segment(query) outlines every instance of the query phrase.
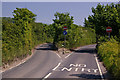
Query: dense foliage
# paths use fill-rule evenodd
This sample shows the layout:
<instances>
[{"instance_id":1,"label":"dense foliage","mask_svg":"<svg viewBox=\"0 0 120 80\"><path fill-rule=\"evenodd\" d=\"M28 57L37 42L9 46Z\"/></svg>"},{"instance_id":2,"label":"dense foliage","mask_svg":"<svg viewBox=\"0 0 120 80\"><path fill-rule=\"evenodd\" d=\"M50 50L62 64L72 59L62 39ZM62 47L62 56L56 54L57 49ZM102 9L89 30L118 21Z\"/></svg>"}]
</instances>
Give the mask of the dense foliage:
<instances>
[{"instance_id":1,"label":"dense foliage","mask_svg":"<svg viewBox=\"0 0 120 80\"><path fill-rule=\"evenodd\" d=\"M2 35L3 36L2 39L3 43L2 44L2 54L3 58L2 59L3 63L3 67L5 64L9 64L14 61L18 59L19 58L21 59L31 54L31 51L35 46L36 45L43 43L48 42L52 43L58 48L62 47L62 46L64 42L63 27L66 26L68 27L67 31L68 33L66 36L66 42L65 40L66 46L63 47L69 48L74 48L83 45L95 43L95 32L93 29L89 28L84 28L84 27L73 24L73 19L72 15L70 18L69 13L60 13L56 12L55 15L54 13L55 19L53 19L54 23L49 25L41 23L36 23L35 20L35 16L37 16L26 8L15 8L17 9L13 11L13 14L14 18L7 17L3 17L2 20L2 30L3 28Z\"/></svg>"},{"instance_id":2,"label":"dense foliage","mask_svg":"<svg viewBox=\"0 0 120 80\"><path fill-rule=\"evenodd\" d=\"M66 14L62 13L59 13L57 12L54 14L55 18L54 20L53 18L54 24L53 22L53 27L55 31L54 35L55 33L54 37L54 41L53 44L55 45L58 41L63 40L64 40L64 37L62 36L59 35L63 35L63 31L65 31L63 29L64 25L65 27L66 25L69 30L71 28L71 24L73 24L73 17L71 16L70 18L69 13L64 13Z\"/></svg>"},{"instance_id":3,"label":"dense foliage","mask_svg":"<svg viewBox=\"0 0 120 80\"><path fill-rule=\"evenodd\" d=\"M20 9L21 8L16 8L13 13L14 13L14 18L12 19L13 18L9 18L3 17L2 20L2 30L3 28L2 34L3 38L2 36L2 53L3 59L2 57L3 65L9 63L18 58L23 58L29 54L31 54L31 50L35 45L46 42L47 41L53 40L48 38L50 38L49 34L48 34L44 31L48 31L46 29L46 27L49 27L45 24L40 23L36 23L34 22L35 18L34 18L36 15L32 13L32 12L25 8L24 10L24 8Z\"/></svg>"},{"instance_id":4,"label":"dense foliage","mask_svg":"<svg viewBox=\"0 0 120 80\"><path fill-rule=\"evenodd\" d=\"M0 16L0 66L2 66L2 18Z\"/></svg>"},{"instance_id":5,"label":"dense foliage","mask_svg":"<svg viewBox=\"0 0 120 80\"><path fill-rule=\"evenodd\" d=\"M96 41L95 35L96 37L94 30L90 28L86 28L79 26L78 26L74 24L72 24L71 27L71 29L69 29L68 28L66 37L65 46L63 47L69 48L69 49L78 47L84 45L90 44L94 44ZM62 40L58 41L57 46L58 47L62 47L63 44L64 46L64 39L65 35L63 35L63 32L60 36L64 37L63 38Z\"/></svg>"},{"instance_id":6,"label":"dense foliage","mask_svg":"<svg viewBox=\"0 0 120 80\"><path fill-rule=\"evenodd\" d=\"M97 4L99 5L95 8L92 8L93 15L89 16L88 19L85 19L85 27L80 26L73 24L73 16L69 16L71 15L68 13L60 13L56 12L55 15L54 13L55 19L53 19L54 23L49 25L41 23L36 23L35 20L35 16L37 16L26 8L16 8L13 12L14 19L10 18L3 17L2 20L2 28L0 26L0 32L3 28L2 35L2 56L3 65L6 64L7 64L17 59L18 58L22 58L29 54L31 54L31 50L35 47L35 45L47 42L53 42L54 46L59 47L57 48L62 47L62 45L67 48L74 48L83 45L95 43L96 39L95 37L97 37L97 41L99 40L98 52L99 56L100 56L109 72L110 72L117 78L119 78L120 73L120 57L119 46L117 41L120 41L120 5L116 4L112 4L104 6L105 5ZM116 39L111 39L109 42L106 32L106 27L108 27L108 26L112 27L113 30L111 34ZM64 43L64 39L65 35L63 35L63 27L66 26L68 27L67 32L65 44ZM0 33L0 44L1 42L1 31ZM0 24L1 26L1 22Z\"/></svg>"},{"instance_id":7,"label":"dense foliage","mask_svg":"<svg viewBox=\"0 0 120 80\"><path fill-rule=\"evenodd\" d=\"M104 63L107 69L113 76L111 76L115 79L118 79L120 75L120 61L119 63L120 59L120 54L119 50L120 48L119 44L120 40L120 4L113 4L113 3L109 5L107 3L106 7L105 5L98 4L96 8L92 8L93 15L89 16L88 19L85 19L85 27L89 27L94 29L96 33L97 45L97 50L100 58ZM109 40L108 35L106 32L106 27L109 27L107 26L112 27L112 30L111 35L112 39Z\"/></svg>"},{"instance_id":8,"label":"dense foliage","mask_svg":"<svg viewBox=\"0 0 120 80\"><path fill-rule=\"evenodd\" d=\"M52 20L54 21L53 25L54 35L55 33L54 38L54 42L53 42L55 46L59 47L63 47L61 46L64 45L64 47L69 48L74 48L79 46L82 45L90 44L95 43L96 39L95 38L95 33L93 32L96 32L92 29L88 28L84 28L84 27L73 24L73 16L69 16L71 15L68 13L58 13L58 12L54 15L55 17L56 18ZM63 30L64 25L65 26L67 27L67 35L63 35L64 28Z\"/></svg>"},{"instance_id":9,"label":"dense foliage","mask_svg":"<svg viewBox=\"0 0 120 80\"><path fill-rule=\"evenodd\" d=\"M112 38L113 39L109 39L111 40L106 42L101 43L101 44L98 48L98 53L101 59L104 63L108 71L109 72L113 74L113 76L109 77L113 79L118 79L119 80L120 78L120 55L119 44L116 40Z\"/></svg>"},{"instance_id":10,"label":"dense foliage","mask_svg":"<svg viewBox=\"0 0 120 80\"><path fill-rule=\"evenodd\" d=\"M106 31L106 27L112 27L112 31L111 35L114 36L116 36L120 38L119 34L120 36L120 4L113 4L113 3L109 5L107 3L106 7L105 5L98 4L96 8L92 8L92 11L93 15L89 16L88 19L85 19L85 27L90 27L94 29L95 29L95 31L98 39L100 37L98 36L103 36L107 35Z\"/></svg>"}]
</instances>

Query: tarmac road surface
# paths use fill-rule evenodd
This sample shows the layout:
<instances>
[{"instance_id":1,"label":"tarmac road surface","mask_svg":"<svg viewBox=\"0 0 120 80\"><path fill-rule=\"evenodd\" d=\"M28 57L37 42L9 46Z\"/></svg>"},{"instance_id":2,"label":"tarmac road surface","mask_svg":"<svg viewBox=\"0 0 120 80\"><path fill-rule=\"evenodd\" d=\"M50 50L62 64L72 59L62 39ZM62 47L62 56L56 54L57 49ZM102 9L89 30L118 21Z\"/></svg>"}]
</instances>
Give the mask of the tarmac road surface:
<instances>
[{"instance_id":1,"label":"tarmac road surface","mask_svg":"<svg viewBox=\"0 0 120 80\"><path fill-rule=\"evenodd\" d=\"M35 54L28 60L24 63L12 69L6 71L2 73L3 80L9 80L11 77L11 80L15 80L12 78L21 78L27 80L27 79L24 78L29 78L28 80L30 79L31 77L31 80L34 78L37 80L39 79L43 80L48 79L54 80L59 79L63 80L64 79L77 79L79 80L86 79L84 80L89 79L101 79L103 80L104 77L102 72L101 67L104 67L100 65L99 64L96 55L95 48L96 44L92 45L83 46L72 51L73 52L69 54L64 57L50 50L52 49L50 48L52 44L45 44L43 45L38 47L36 50ZM4 79L5 78L7 79Z\"/></svg>"}]
</instances>

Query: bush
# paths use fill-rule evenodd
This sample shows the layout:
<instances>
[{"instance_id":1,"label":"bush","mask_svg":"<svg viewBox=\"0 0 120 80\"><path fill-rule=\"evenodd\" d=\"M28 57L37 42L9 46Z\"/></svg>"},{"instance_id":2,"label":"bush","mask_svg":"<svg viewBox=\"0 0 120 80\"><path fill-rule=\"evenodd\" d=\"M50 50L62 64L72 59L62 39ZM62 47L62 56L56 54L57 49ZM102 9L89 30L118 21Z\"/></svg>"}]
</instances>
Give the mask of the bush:
<instances>
[{"instance_id":1,"label":"bush","mask_svg":"<svg viewBox=\"0 0 120 80\"><path fill-rule=\"evenodd\" d=\"M22 31L24 30L21 30L21 26L18 26L13 23L8 22L8 20L3 19L2 26L3 28L2 37L3 35L2 40L2 59L3 65L9 63L9 64L15 60L16 58L20 58L21 59L27 56L27 55L31 55L31 51L33 47L34 48L36 45L47 42L52 42L52 40L51 36L47 33L45 33L46 29L43 28L47 27L47 25L40 23L34 23L36 22L30 23L26 26L30 28L31 29L27 29L28 31L25 30L24 32L25 32L23 35Z\"/></svg>"},{"instance_id":2,"label":"bush","mask_svg":"<svg viewBox=\"0 0 120 80\"><path fill-rule=\"evenodd\" d=\"M111 40L106 42L101 43L98 47L98 54L99 54L101 59L104 63L109 73L110 71L111 75L112 73L115 79L120 79L120 57L119 44L116 40L112 38L113 39L109 39Z\"/></svg>"},{"instance_id":3,"label":"bush","mask_svg":"<svg viewBox=\"0 0 120 80\"><path fill-rule=\"evenodd\" d=\"M94 30L90 28L85 28L80 26L76 27L75 28L73 24L71 28L72 29L67 30L66 40L65 44L67 44L63 47L67 48L72 49L70 48L75 48L81 46L89 44L92 44L96 42L96 36ZM60 40L57 44L57 45L59 48L64 46L62 46L64 43L64 35L63 34L59 36L60 39L58 40Z\"/></svg>"}]
</instances>

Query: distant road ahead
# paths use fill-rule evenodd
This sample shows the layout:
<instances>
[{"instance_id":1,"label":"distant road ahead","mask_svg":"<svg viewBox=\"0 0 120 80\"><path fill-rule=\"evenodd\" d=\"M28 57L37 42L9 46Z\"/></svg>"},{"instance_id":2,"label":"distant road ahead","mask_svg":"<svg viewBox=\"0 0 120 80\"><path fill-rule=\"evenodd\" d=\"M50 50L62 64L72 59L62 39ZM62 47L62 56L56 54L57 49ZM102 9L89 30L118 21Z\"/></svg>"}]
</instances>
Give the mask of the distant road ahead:
<instances>
[{"instance_id":1,"label":"distant road ahead","mask_svg":"<svg viewBox=\"0 0 120 80\"><path fill-rule=\"evenodd\" d=\"M31 59L30 59L26 62L17 67L7 71L3 73L3 78L40 78L44 79L49 78L54 78L54 80L57 78L60 78L61 80L71 78L77 78L81 80L82 79L102 79L103 77L102 71L101 69L101 65L99 65L99 64L96 57L95 48L96 45L89 45L81 47L75 50L71 53L63 57L62 54L57 54L50 50L50 44L46 44L37 48L36 52L35 53L32 57Z\"/></svg>"}]
</instances>

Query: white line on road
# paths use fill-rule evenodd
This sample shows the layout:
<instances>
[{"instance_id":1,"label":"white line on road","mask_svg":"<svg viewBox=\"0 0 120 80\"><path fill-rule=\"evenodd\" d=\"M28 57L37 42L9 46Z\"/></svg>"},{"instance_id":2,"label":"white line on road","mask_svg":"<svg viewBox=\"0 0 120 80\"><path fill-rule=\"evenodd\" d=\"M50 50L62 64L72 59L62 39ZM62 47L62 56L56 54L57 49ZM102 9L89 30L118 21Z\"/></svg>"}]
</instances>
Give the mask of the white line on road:
<instances>
[{"instance_id":1,"label":"white line on road","mask_svg":"<svg viewBox=\"0 0 120 80\"><path fill-rule=\"evenodd\" d=\"M54 69L51 70L55 70L61 65L62 59ZM42 80L44 80L49 77L52 73L50 73L46 75Z\"/></svg>"},{"instance_id":2,"label":"white line on road","mask_svg":"<svg viewBox=\"0 0 120 80\"><path fill-rule=\"evenodd\" d=\"M59 55L56 53L57 54L59 58L61 58L60 55Z\"/></svg>"},{"instance_id":3,"label":"white line on road","mask_svg":"<svg viewBox=\"0 0 120 80\"><path fill-rule=\"evenodd\" d=\"M21 62L18 64L9 68L8 70L14 69L13 68L17 67L22 64L26 62L28 60ZM7 71L6 69L5 71L1 71L2 73L6 71Z\"/></svg>"},{"instance_id":4,"label":"white line on road","mask_svg":"<svg viewBox=\"0 0 120 80\"><path fill-rule=\"evenodd\" d=\"M104 80L104 79L100 66L97 59L96 55L94 54L97 65L101 76L102 80Z\"/></svg>"},{"instance_id":5,"label":"white line on road","mask_svg":"<svg viewBox=\"0 0 120 80\"><path fill-rule=\"evenodd\" d=\"M52 73L50 73L46 75L42 80L44 80L49 77Z\"/></svg>"},{"instance_id":6,"label":"white line on road","mask_svg":"<svg viewBox=\"0 0 120 80\"><path fill-rule=\"evenodd\" d=\"M24 61L20 63L15 66L16 67L26 62L27 61Z\"/></svg>"},{"instance_id":7,"label":"white line on road","mask_svg":"<svg viewBox=\"0 0 120 80\"><path fill-rule=\"evenodd\" d=\"M69 57L72 53L70 54L65 57L65 58Z\"/></svg>"},{"instance_id":8,"label":"white line on road","mask_svg":"<svg viewBox=\"0 0 120 80\"><path fill-rule=\"evenodd\" d=\"M53 70L55 70L60 66L61 62L59 63L58 64Z\"/></svg>"}]
</instances>

